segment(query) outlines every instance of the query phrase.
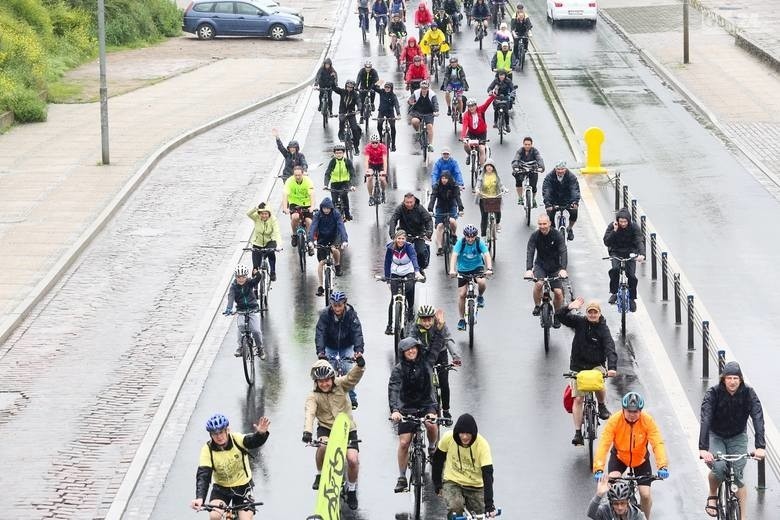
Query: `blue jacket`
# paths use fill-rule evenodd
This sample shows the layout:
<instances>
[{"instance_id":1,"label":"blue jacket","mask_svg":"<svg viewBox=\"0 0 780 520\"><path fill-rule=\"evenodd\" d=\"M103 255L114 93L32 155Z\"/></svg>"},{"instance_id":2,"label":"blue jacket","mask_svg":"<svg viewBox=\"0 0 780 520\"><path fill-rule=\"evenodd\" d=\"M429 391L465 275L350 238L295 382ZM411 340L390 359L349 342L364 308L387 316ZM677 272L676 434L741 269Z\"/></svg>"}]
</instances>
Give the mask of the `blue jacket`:
<instances>
[{"instance_id":1,"label":"blue jacket","mask_svg":"<svg viewBox=\"0 0 780 520\"><path fill-rule=\"evenodd\" d=\"M486 3L475 3L472 9L472 18L479 18L486 19L491 17L490 9Z\"/></svg>"},{"instance_id":2,"label":"blue jacket","mask_svg":"<svg viewBox=\"0 0 780 520\"><path fill-rule=\"evenodd\" d=\"M316 327L315 340L317 355L324 355L326 347L337 349L353 347L355 352L364 352L364 342L361 324L357 314L352 306L347 304L341 320L337 318L330 307L321 311Z\"/></svg>"},{"instance_id":3,"label":"blue jacket","mask_svg":"<svg viewBox=\"0 0 780 520\"><path fill-rule=\"evenodd\" d=\"M432 169L431 176L431 184L435 186L439 183L440 178L443 171L448 171L452 174L453 180L459 185L463 187L464 183L461 170L457 161L452 156L447 160L440 158L436 161Z\"/></svg>"},{"instance_id":4,"label":"blue jacket","mask_svg":"<svg viewBox=\"0 0 780 520\"><path fill-rule=\"evenodd\" d=\"M399 251L395 249L395 241L392 241L387 244L384 266L384 278L390 278L391 274L391 267L394 254L395 255L407 256L411 262L414 268L414 272L419 272L419 266L414 245L409 242L405 242L403 249Z\"/></svg>"},{"instance_id":5,"label":"blue jacket","mask_svg":"<svg viewBox=\"0 0 780 520\"><path fill-rule=\"evenodd\" d=\"M339 211L335 209L331 199L325 196L320 205L320 211L315 212L313 220L309 230L309 240L317 240L320 244L334 243L338 237L341 242L348 242L348 236L344 225L342 216ZM331 212L327 215L321 211L325 207L330 208Z\"/></svg>"}]
</instances>

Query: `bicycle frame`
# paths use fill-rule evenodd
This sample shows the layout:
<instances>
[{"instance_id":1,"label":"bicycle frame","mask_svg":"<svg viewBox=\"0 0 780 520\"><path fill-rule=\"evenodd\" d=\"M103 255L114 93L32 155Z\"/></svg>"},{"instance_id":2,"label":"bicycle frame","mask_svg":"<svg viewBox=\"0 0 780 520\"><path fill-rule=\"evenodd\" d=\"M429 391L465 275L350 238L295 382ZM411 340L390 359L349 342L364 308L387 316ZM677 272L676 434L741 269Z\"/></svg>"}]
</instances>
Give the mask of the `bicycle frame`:
<instances>
[{"instance_id":1,"label":"bicycle frame","mask_svg":"<svg viewBox=\"0 0 780 520\"><path fill-rule=\"evenodd\" d=\"M223 520L230 518L237 518L240 511L246 511L254 507L263 505L263 502L253 502L251 503L241 504L233 506L228 506L205 504L200 509L207 512L217 511L220 512L221 518Z\"/></svg>"},{"instance_id":2,"label":"bicycle frame","mask_svg":"<svg viewBox=\"0 0 780 520\"><path fill-rule=\"evenodd\" d=\"M566 215L569 209L569 206L554 206L555 215L554 221L556 228L563 236L564 240L566 240L566 232L568 228L568 220Z\"/></svg>"},{"instance_id":3,"label":"bicycle frame","mask_svg":"<svg viewBox=\"0 0 780 520\"><path fill-rule=\"evenodd\" d=\"M741 516L739 499L736 495L738 489L733 464L739 460L753 458L754 454L750 453L736 454L724 454L719 452L714 455L714 461L722 461L726 462L727 474L726 478L718 487L717 503L718 519L729 520L740 520Z\"/></svg>"},{"instance_id":4,"label":"bicycle frame","mask_svg":"<svg viewBox=\"0 0 780 520\"><path fill-rule=\"evenodd\" d=\"M325 263L323 267L323 282L325 306L327 307L330 302L330 296L333 290L333 280L335 277L335 272L332 248L335 246L328 244L330 245L317 245L316 248L319 249L326 250L327 254L324 260Z\"/></svg>"},{"instance_id":5,"label":"bicycle frame","mask_svg":"<svg viewBox=\"0 0 780 520\"><path fill-rule=\"evenodd\" d=\"M394 332L394 356L395 364L399 362L398 344L405 335L406 324L411 320L406 319L410 313L407 300L405 296L406 288L406 283L415 283L419 281L412 275L408 275L402 278L392 278L376 277L377 281L381 281L390 284L398 281L396 290L392 297L391 318L391 322Z\"/></svg>"},{"instance_id":6,"label":"bicycle frame","mask_svg":"<svg viewBox=\"0 0 780 520\"><path fill-rule=\"evenodd\" d=\"M248 385L254 385L256 368L255 367L254 358L257 350L261 347L255 344L251 331L250 324L250 317L253 312L249 311L237 311L237 314L242 315L244 320L244 326L241 337L241 348L244 374Z\"/></svg>"},{"instance_id":7,"label":"bicycle frame","mask_svg":"<svg viewBox=\"0 0 780 520\"><path fill-rule=\"evenodd\" d=\"M550 330L554 322L554 315L555 311L553 303L554 299L553 295L554 291L551 286L551 282L561 280L560 276L539 278L534 277L525 279L534 283L542 282L542 291L539 316L540 320L540 324L543 330L543 334L545 353L549 352Z\"/></svg>"},{"instance_id":8,"label":"bicycle frame","mask_svg":"<svg viewBox=\"0 0 780 520\"><path fill-rule=\"evenodd\" d=\"M638 256L632 252L628 258L624 258L613 256L604 257L603 260L614 260L619 262L619 281L618 290L616 294L617 299L616 302L618 311L621 315L621 333L625 338L626 332L626 315L630 310L630 294L626 269L626 263L630 261L635 261Z\"/></svg>"},{"instance_id":9,"label":"bicycle frame","mask_svg":"<svg viewBox=\"0 0 780 520\"><path fill-rule=\"evenodd\" d=\"M346 222L347 220L345 212L346 207L345 204L345 200L348 196L349 192L353 190L349 189L337 189L326 187L322 189L331 193L334 206L339 212L342 217L342 221Z\"/></svg>"}]
</instances>

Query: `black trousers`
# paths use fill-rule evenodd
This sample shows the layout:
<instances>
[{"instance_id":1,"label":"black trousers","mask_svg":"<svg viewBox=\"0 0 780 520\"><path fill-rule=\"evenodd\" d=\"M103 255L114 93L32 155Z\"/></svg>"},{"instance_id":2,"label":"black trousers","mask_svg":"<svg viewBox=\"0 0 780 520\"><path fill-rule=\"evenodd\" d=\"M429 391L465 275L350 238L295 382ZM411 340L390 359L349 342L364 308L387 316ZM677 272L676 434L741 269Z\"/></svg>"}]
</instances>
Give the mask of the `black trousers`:
<instances>
[{"instance_id":1,"label":"black trousers","mask_svg":"<svg viewBox=\"0 0 780 520\"><path fill-rule=\"evenodd\" d=\"M346 123L351 126L353 142L352 144L355 149L359 149L362 134L362 130L358 124L355 115L346 116L339 114L339 130L338 135L340 140L344 140L344 130ZM345 143L345 145L349 145L351 143Z\"/></svg>"},{"instance_id":2,"label":"black trousers","mask_svg":"<svg viewBox=\"0 0 780 520\"><path fill-rule=\"evenodd\" d=\"M417 257L418 262L420 269L424 270L428 267L429 263L430 253L430 249L423 239L416 239L414 242L414 246Z\"/></svg>"},{"instance_id":3,"label":"black trousers","mask_svg":"<svg viewBox=\"0 0 780 520\"><path fill-rule=\"evenodd\" d=\"M439 381L441 398L442 404L441 402L442 409L447 410L450 408L450 390L448 377L449 371L445 367L437 368L437 373ZM448 356L448 352L445 348L439 355L436 361L436 364L446 365L449 361Z\"/></svg>"},{"instance_id":4,"label":"black trousers","mask_svg":"<svg viewBox=\"0 0 780 520\"><path fill-rule=\"evenodd\" d=\"M275 252L271 251L260 251L257 246L253 246L252 255L253 269L260 269L261 264L264 256L267 256L269 260L270 270L271 274L276 272L276 256ZM275 242L269 242L266 247L276 246Z\"/></svg>"},{"instance_id":5,"label":"black trousers","mask_svg":"<svg viewBox=\"0 0 780 520\"><path fill-rule=\"evenodd\" d=\"M388 122L390 127L391 141L392 146L395 146L396 140L396 122L394 113L388 114L379 113L378 116L380 118L384 117L388 118ZM380 120L377 123L377 129L380 139L384 139L383 130L384 122Z\"/></svg>"},{"instance_id":6,"label":"black trousers","mask_svg":"<svg viewBox=\"0 0 780 520\"><path fill-rule=\"evenodd\" d=\"M521 173L515 176L515 183L516 187L522 187L523 176L528 174L529 178L529 183L532 189L532 193L536 195L537 191L538 177L539 175L537 171L532 171L527 174Z\"/></svg>"},{"instance_id":7,"label":"black trousers","mask_svg":"<svg viewBox=\"0 0 780 520\"><path fill-rule=\"evenodd\" d=\"M482 237L485 237L487 228L488 221L488 217L489 213L484 210L483 204L483 200L479 199L479 207L481 214L481 223L480 227L481 233L480 233ZM496 212L496 223L500 225L502 212Z\"/></svg>"},{"instance_id":8,"label":"black trousers","mask_svg":"<svg viewBox=\"0 0 780 520\"><path fill-rule=\"evenodd\" d=\"M336 204L336 200L340 198L342 203L345 214L344 216L351 216L348 193L346 191L339 193L333 197L334 206ZM343 181L339 182L331 182L331 190L349 190L351 185L350 186L350 181Z\"/></svg>"},{"instance_id":9,"label":"black trousers","mask_svg":"<svg viewBox=\"0 0 780 520\"><path fill-rule=\"evenodd\" d=\"M625 268L628 281L630 299L636 299L637 295L637 290L638 280L635 273L636 271L636 261L625 262ZM619 286L619 268L620 262L615 260L611 260L612 267L609 271L610 283L610 294L616 294Z\"/></svg>"},{"instance_id":10,"label":"black trousers","mask_svg":"<svg viewBox=\"0 0 780 520\"><path fill-rule=\"evenodd\" d=\"M404 285L404 293L407 303L408 315L402 319L405 321L410 321L414 314L415 283L413 281L409 281L404 277L391 274L390 288L391 292L391 297L388 309L388 326L392 326L393 298L398 290L399 286Z\"/></svg>"}]
</instances>

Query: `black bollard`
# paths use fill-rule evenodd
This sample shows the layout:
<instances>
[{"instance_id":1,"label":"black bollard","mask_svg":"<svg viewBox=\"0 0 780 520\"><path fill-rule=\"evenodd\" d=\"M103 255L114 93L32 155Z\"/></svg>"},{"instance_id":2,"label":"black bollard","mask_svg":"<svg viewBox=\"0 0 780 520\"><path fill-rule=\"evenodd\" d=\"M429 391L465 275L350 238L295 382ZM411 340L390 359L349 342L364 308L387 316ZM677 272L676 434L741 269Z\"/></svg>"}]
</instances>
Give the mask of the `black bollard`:
<instances>
[{"instance_id":1,"label":"black bollard","mask_svg":"<svg viewBox=\"0 0 780 520\"><path fill-rule=\"evenodd\" d=\"M681 315L680 280L680 273L673 273L673 281L675 316L675 322L677 325L681 324Z\"/></svg>"},{"instance_id":2,"label":"black bollard","mask_svg":"<svg viewBox=\"0 0 780 520\"><path fill-rule=\"evenodd\" d=\"M651 268L651 276L652 280L657 280L657 268L656 239L656 233L650 233L650 246Z\"/></svg>"},{"instance_id":3,"label":"black bollard","mask_svg":"<svg viewBox=\"0 0 780 520\"><path fill-rule=\"evenodd\" d=\"M709 377L709 321L703 319L702 324L702 379L708 379Z\"/></svg>"},{"instance_id":4,"label":"black bollard","mask_svg":"<svg viewBox=\"0 0 780 520\"><path fill-rule=\"evenodd\" d=\"M725 359L725 354L726 354L725 350L719 350L718 353L718 371L719 375L722 374L726 362Z\"/></svg>"},{"instance_id":5,"label":"black bollard","mask_svg":"<svg viewBox=\"0 0 780 520\"><path fill-rule=\"evenodd\" d=\"M621 182L621 176L620 172L617 172L615 177L614 184L614 209L616 213L620 208L620 204Z\"/></svg>"},{"instance_id":6,"label":"black bollard","mask_svg":"<svg viewBox=\"0 0 780 520\"><path fill-rule=\"evenodd\" d=\"M622 185L623 197L623 203L622 207L624 207L628 208L629 206L629 198L628 189L629 189L627 185Z\"/></svg>"},{"instance_id":7,"label":"black bollard","mask_svg":"<svg viewBox=\"0 0 780 520\"><path fill-rule=\"evenodd\" d=\"M687 295L687 303L688 347L688 351L694 351L694 295Z\"/></svg>"},{"instance_id":8,"label":"black bollard","mask_svg":"<svg viewBox=\"0 0 780 520\"><path fill-rule=\"evenodd\" d=\"M667 252L661 252L662 264L662 301L668 301L668 269Z\"/></svg>"}]
</instances>

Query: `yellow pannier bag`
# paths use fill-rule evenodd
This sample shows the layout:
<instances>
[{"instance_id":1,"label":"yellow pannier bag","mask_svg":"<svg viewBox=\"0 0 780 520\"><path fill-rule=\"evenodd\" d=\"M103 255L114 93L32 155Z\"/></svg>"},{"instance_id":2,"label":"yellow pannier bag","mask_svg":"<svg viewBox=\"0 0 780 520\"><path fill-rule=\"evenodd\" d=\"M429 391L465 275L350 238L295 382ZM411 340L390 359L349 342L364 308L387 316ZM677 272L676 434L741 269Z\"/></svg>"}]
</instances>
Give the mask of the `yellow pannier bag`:
<instances>
[{"instance_id":1,"label":"yellow pannier bag","mask_svg":"<svg viewBox=\"0 0 780 520\"><path fill-rule=\"evenodd\" d=\"M604 389L604 374L599 370L583 370L578 372L576 378L578 391L583 392L600 391Z\"/></svg>"}]
</instances>

